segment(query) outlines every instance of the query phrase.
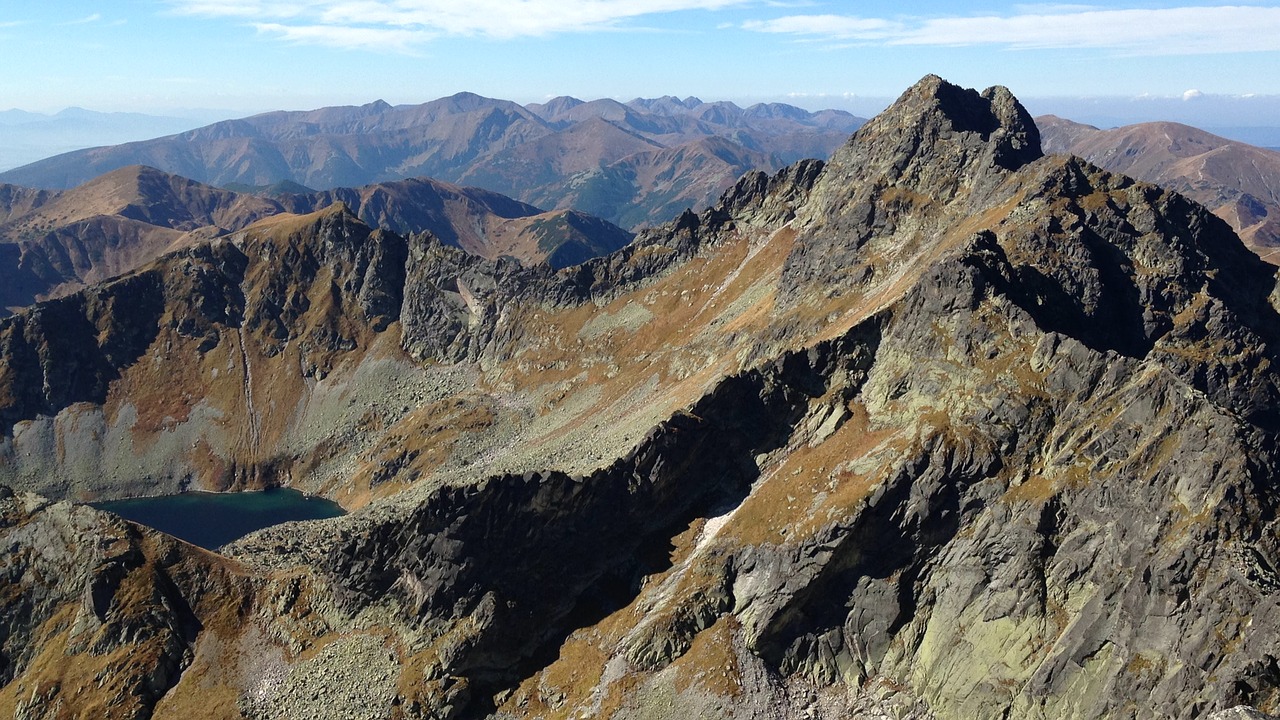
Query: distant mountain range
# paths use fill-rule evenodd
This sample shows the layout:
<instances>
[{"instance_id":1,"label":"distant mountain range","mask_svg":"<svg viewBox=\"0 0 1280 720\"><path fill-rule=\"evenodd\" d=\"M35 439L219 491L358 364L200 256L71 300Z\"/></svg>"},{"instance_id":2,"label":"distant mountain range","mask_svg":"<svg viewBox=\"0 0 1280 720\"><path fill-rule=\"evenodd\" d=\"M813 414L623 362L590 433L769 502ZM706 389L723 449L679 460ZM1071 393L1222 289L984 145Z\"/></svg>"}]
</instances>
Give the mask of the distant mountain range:
<instances>
[{"instance_id":1,"label":"distant mountain range","mask_svg":"<svg viewBox=\"0 0 1280 720\"><path fill-rule=\"evenodd\" d=\"M1169 122L1140 123L1110 130L1103 130L1053 116L1043 116L1036 119L1046 152L1074 154L1107 169L1176 190L1201 203L1232 225L1245 243L1262 257L1275 265L1280 260L1280 151L1261 148L1230 140L1190 126Z\"/></svg>"},{"instance_id":2,"label":"distant mountain range","mask_svg":"<svg viewBox=\"0 0 1280 720\"><path fill-rule=\"evenodd\" d=\"M508 255L530 265L543 261L557 268L610 252L630 242L631 234L599 218L569 209L549 212L492 192L422 178L320 192L283 194L273 198L225 190L143 166L131 166L110 172L67 191L36 190L0 184L0 307L14 309L140 268L166 253L282 215L311 213L341 203L368 224L405 234L429 231L446 243L490 259Z\"/></svg>"},{"instance_id":3,"label":"distant mountain range","mask_svg":"<svg viewBox=\"0 0 1280 720\"><path fill-rule=\"evenodd\" d=\"M38 188L67 189L124 166L145 165L212 185L269 185L285 181L315 188L349 187L423 176L492 190L544 208L580 210L628 227L664 221L683 210L708 206L745 171L776 169L803 158L827 158L864 120L843 111L810 112L783 104L758 104L744 109L732 103L667 97L622 103L611 100L582 101L568 96L529 106L463 93L419 105L392 106L380 101L357 107L333 107L304 112L276 112L216 123L194 130L149 140L65 153L0 174L0 182Z\"/></svg>"}]
</instances>

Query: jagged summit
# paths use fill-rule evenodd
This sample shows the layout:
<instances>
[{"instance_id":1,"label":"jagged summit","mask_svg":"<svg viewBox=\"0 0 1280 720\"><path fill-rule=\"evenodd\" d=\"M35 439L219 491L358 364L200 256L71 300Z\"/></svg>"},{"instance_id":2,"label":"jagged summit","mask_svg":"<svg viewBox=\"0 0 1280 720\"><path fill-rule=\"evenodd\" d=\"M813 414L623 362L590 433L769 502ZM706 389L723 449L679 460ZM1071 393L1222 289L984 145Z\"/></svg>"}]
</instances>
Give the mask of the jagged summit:
<instances>
[{"instance_id":1,"label":"jagged summit","mask_svg":"<svg viewBox=\"0 0 1280 720\"><path fill-rule=\"evenodd\" d=\"M883 133L886 127L914 126L920 128L932 128L942 136L948 131L964 134L975 134L984 142L994 143L1000 167L1015 169L1042 156L1039 132L1031 116L1005 86L993 86L981 92L955 85L936 75L927 75L906 91L887 109L856 134L855 138Z\"/></svg>"},{"instance_id":2,"label":"jagged summit","mask_svg":"<svg viewBox=\"0 0 1280 720\"><path fill-rule=\"evenodd\" d=\"M967 221L996 201L1018 191L1018 177L1042 157L1038 133L1028 113L1006 88L996 87L980 93L951 84L930 74L905 91L890 107L863 126L833 156L803 195L803 202L792 200L797 247L787 259L779 294L781 304L803 306L814 294L845 293L853 275L873 284L884 278L911 276L971 239L972 233L984 229ZM765 218L779 217L776 209Z\"/></svg>"},{"instance_id":3,"label":"jagged summit","mask_svg":"<svg viewBox=\"0 0 1280 720\"><path fill-rule=\"evenodd\" d=\"M980 93L951 84L936 75L926 76L902 94L890 107L863 126L832 156L832 164L865 177L880 175L887 181L937 189L942 196L953 194L961 184L971 184L993 175L993 171L1014 170L1042 156L1040 136L1032 118L1007 88L996 86ZM843 177L840 182L853 182L853 178Z\"/></svg>"},{"instance_id":4,"label":"jagged summit","mask_svg":"<svg viewBox=\"0 0 1280 720\"><path fill-rule=\"evenodd\" d=\"M993 86L979 93L972 89L962 88L946 81L935 75L928 75L906 92L895 104L898 113L919 116L924 123L934 114L943 118L954 132L976 134L985 142L992 143L994 164L1009 170L1016 169L1042 156L1039 132L1031 116L1005 86ZM895 115L892 111L884 114L887 120Z\"/></svg>"}]
</instances>

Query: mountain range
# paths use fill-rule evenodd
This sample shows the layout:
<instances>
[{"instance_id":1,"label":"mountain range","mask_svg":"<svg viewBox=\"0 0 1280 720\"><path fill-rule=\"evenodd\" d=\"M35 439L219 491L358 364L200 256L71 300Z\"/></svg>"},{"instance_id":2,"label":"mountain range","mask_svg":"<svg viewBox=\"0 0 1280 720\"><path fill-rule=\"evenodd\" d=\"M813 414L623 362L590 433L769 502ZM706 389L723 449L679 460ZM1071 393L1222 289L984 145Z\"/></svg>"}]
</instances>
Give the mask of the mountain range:
<instances>
[{"instance_id":1,"label":"mountain range","mask_svg":"<svg viewBox=\"0 0 1280 720\"><path fill-rule=\"evenodd\" d=\"M739 175L752 170L772 170L804 157L824 157L863 120L837 111L810 112L782 104L760 104L743 109L732 103L673 98L581 101L567 96L525 106L465 93L421 105L393 107L379 101L362 107L335 107L306 112L280 112L219 123L178 135L61 155L0 175L0 181L36 188L64 189L130 164L143 164L239 192L264 195L307 194L310 187L327 188L422 176L487 188L541 208L572 209L602 217L629 229L664 220L688 208L698 211L710 205ZM1142 123L1105 131L1051 115L1038 118L1047 152L1075 153L1105 168L1178 189L1226 218L1253 250L1270 259L1280 238L1280 200L1271 180L1280 168L1280 151L1254 147L1176 123Z\"/></svg>"},{"instance_id":2,"label":"mountain range","mask_svg":"<svg viewBox=\"0 0 1280 720\"><path fill-rule=\"evenodd\" d=\"M370 228L343 201L307 215L283 215L161 257L145 268L0 319L0 577L0 712L18 717L656 718L1266 718L1280 710L1280 400L1278 278L1221 219L1185 196L1066 155L1044 155L1037 125L1008 89L966 90L929 75L862 127L830 157L743 176L709 209L683 212L608 255L560 270L468 254L429 235ZM330 497L352 512L341 518L273 527L210 553L72 501L280 485Z\"/></svg>"},{"instance_id":3,"label":"mountain range","mask_svg":"<svg viewBox=\"0 0 1280 720\"><path fill-rule=\"evenodd\" d=\"M222 122L162 138L71 152L0 173L0 182L35 188L66 189L125 166L144 165L216 186L235 184L258 186L288 181L315 188L348 187L423 176L492 190L543 208L580 210L628 228L663 221L686 208L702 209L711 203L745 171L776 168L805 157L825 157L864 120L840 111L809 112L783 104L758 104L744 109L727 102L704 103L696 98L590 102L564 97L526 107L511 102L462 93L423 104L394 106L380 101L357 107L333 107L303 112L277 112Z\"/></svg>"},{"instance_id":4,"label":"mountain range","mask_svg":"<svg viewBox=\"0 0 1280 720\"><path fill-rule=\"evenodd\" d=\"M0 307L13 309L141 268L164 254L245 228L273 216L306 214L340 202L373 227L384 227L404 234L430 232L445 242L482 257L510 256L526 263L548 262L556 269L616 250L631 240L632 235L607 222L576 211L545 211L492 192L423 178L317 192L279 193L275 198L228 191L143 166L131 166L110 172L67 191L44 191L0 184Z\"/></svg>"}]
</instances>

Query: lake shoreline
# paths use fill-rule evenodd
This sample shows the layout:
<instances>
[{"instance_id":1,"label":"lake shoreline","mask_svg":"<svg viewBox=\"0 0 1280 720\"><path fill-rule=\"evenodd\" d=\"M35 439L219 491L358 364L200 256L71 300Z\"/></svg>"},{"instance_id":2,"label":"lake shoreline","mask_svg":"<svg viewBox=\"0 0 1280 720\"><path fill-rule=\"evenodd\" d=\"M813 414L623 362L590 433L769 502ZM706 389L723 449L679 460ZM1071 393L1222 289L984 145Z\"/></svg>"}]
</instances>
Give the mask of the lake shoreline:
<instances>
[{"instance_id":1,"label":"lake shoreline","mask_svg":"<svg viewBox=\"0 0 1280 720\"><path fill-rule=\"evenodd\" d=\"M341 506L324 497L309 495L290 488L277 487L250 491L228 492L189 491L181 493L88 503L91 507L118 515L123 518L152 528L209 550L213 551L252 532L287 522L329 519L347 514Z\"/></svg>"}]
</instances>

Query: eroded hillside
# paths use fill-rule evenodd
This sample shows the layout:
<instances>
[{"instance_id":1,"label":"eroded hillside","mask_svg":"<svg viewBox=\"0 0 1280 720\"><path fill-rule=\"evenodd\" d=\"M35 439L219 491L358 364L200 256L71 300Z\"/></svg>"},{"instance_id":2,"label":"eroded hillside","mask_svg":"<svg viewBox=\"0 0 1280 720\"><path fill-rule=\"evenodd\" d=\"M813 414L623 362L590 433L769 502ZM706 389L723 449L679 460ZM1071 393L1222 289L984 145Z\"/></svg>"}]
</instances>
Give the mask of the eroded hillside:
<instances>
[{"instance_id":1,"label":"eroded hillside","mask_svg":"<svg viewBox=\"0 0 1280 720\"><path fill-rule=\"evenodd\" d=\"M1005 88L977 93L926 77L830 158L743 177L714 208L648 232L612 255L558 272L469 256L428 237L373 231L341 208L257 227L161 261L139 273L0 322L4 480L20 490L71 499L282 483L330 496L357 512L340 519L268 529L211 555L93 513L21 493L3 500L10 586L40 601L7 612L0 708L31 716L180 716L195 707L221 717L878 717L1195 717L1242 704L1277 711L1277 422L1275 277L1218 218L1183 197L1064 156L1043 157L1037 127ZM133 616L175 631L93 630ZM110 687L142 688L125 695L85 688L89 671ZM54 591L40 580L55 571L75 581ZM172 671L139 660L161 653Z\"/></svg>"}]
</instances>

